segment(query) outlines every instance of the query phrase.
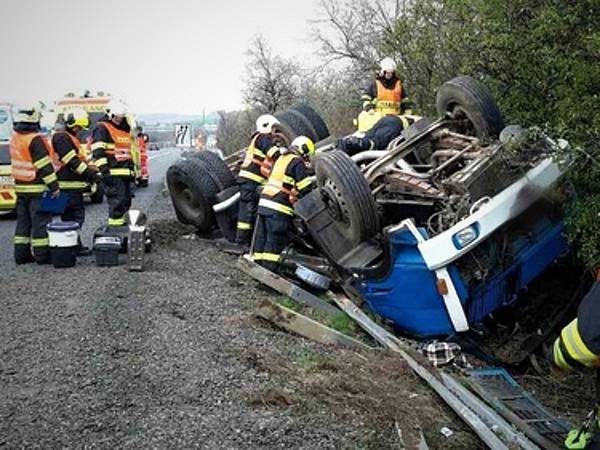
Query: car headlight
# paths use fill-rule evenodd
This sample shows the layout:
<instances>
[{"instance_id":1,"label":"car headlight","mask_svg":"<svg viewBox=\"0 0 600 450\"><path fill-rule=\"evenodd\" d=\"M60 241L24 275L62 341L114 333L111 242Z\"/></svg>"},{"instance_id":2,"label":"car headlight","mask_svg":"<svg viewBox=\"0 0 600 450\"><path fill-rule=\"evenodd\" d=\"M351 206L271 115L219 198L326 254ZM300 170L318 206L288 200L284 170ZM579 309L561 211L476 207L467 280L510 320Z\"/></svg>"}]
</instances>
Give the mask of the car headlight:
<instances>
[{"instance_id":1,"label":"car headlight","mask_svg":"<svg viewBox=\"0 0 600 450\"><path fill-rule=\"evenodd\" d=\"M475 223L461 230L454 234L452 238L454 246L458 249L462 249L471 243L476 240L479 235L479 227L478 223Z\"/></svg>"}]
</instances>

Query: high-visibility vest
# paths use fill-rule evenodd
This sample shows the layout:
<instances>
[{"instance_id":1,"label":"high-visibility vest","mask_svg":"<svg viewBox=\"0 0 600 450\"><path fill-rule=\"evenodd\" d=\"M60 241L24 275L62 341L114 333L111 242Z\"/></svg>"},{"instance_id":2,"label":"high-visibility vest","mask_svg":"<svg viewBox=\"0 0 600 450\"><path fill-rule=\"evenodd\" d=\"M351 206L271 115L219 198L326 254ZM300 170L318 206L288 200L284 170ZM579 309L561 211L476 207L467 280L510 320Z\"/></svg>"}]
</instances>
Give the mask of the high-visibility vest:
<instances>
[{"instance_id":1,"label":"high-visibility vest","mask_svg":"<svg viewBox=\"0 0 600 450\"><path fill-rule=\"evenodd\" d=\"M262 192L259 202L259 206L261 206L276 210L288 215L294 215L293 206L297 199L298 192L296 188L296 179L285 174L290 164L296 159L301 157L293 153L288 153L279 157L274 165L270 176Z\"/></svg>"},{"instance_id":2,"label":"high-visibility vest","mask_svg":"<svg viewBox=\"0 0 600 450\"><path fill-rule=\"evenodd\" d=\"M280 155L281 151L279 146L273 146L267 152L266 156L261 165L260 171L263 176L268 179L271 173L274 164Z\"/></svg>"},{"instance_id":3,"label":"high-visibility vest","mask_svg":"<svg viewBox=\"0 0 600 450\"><path fill-rule=\"evenodd\" d=\"M265 181L265 177L261 175L261 166L266 156L264 152L256 147L256 142L260 134L256 134L251 140L251 141L247 148L244 160L241 166L239 176L253 181L262 185Z\"/></svg>"},{"instance_id":4,"label":"high-visibility vest","mask_svg":"<svg viewBox=\"0 0 600 450\"><path fill-rule=\"evenodd\" d=\"M132 158L131 152L132 140L130 133L119 129L110 123L106 122L100 122L99 124L105 127L108 131L114 144L109 145L105 150L107 155L112 156L119 162L124 161L130 161Z\"/></svg>"},{"instance_id":5,"label":"high-visibility vest","mask_svg":"<svg viewBox=\"0 0 600 450\"><path fill-rule=\"evenodd\" d=\"M36 180L37 171L34 165L30 150L30 146L33 140L37 137L41 137L43 142L47 149L51 160L54 161L54 153L48 144L45 137L42 133L36 132L23 134L14 132L11 137L9 146L10 150L12 176L16 181L29 182Z\"/></svg>"},{"instance_id":6,"label":"high-visibility vest","mask_svg":"<svg viewBox=\"0 0 600 450\"><path fill-rule=\"evenodd\" d=\"M401 114L402 87L402 84L399 78L391 89L386 88L381 80L377 79L376 81L377 93L375 105L375 110L384 114Z\"/></svg>"}]
</instances>

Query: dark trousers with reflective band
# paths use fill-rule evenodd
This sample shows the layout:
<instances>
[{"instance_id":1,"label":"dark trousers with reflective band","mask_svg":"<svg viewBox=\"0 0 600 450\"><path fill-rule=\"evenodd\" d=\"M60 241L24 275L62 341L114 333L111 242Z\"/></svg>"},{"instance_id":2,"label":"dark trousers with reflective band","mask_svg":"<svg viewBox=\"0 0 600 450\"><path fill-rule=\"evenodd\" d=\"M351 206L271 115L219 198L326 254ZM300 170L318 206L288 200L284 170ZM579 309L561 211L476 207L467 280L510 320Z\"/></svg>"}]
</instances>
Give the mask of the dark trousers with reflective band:
<instances>
[{"instance_id":1,"label":"dark trousers with reflective band","mask_svg":"<svg viewBox=\"0 0 600 450\"><path fill-rule=\"evenodd\" d=\"M17 217L14 241L14 253L15 261L18 265L32 261L32 248L33 250L33 258L40 263L45 263L49 262L49 246L47 230L47 226L51 219L51 214L40 212L41 197L28 197L18 196L16 205Z\"/></svg>"},{"instance_id":2,"label":"dark trousers with reflective band","mask_svg":"<svg viewBox=\"0 0 600 450\"><path fill-rule=\"evenodd\" d=\"M74 190L67 190L64 192L68 192L69 196L69 200L66 207L64 212L61 217L62 221L69 222L77 222L81 229L85 220L85 208L84 203L83 196L82 192Z\"/></svg>"},{"instance_id":3,"label":"dark trousers with reflective band","mask_svg":"<svg viewBox=\"0 0 600 450\"><path fill-rule=\"evenodd\" d=\"M110 185L105 185L105 195L106 195L109 208L109 213L108 226L118 226L125 225L125 220L124 216L131 207L132 200L131 179L128 177L121 177L113 176L112 181Z\"/></svg>"},{"instance_id":4,"label":"dark trousers with reflective band","mask_svg":"<svg viewBox=\"0 0 600 450\"><path fill-rule=\"evenodd\" d=\"M255 242L254 250L252 256L253 260L264 267L272 271L278 270L281 253L290 243L291 239L290 234L292 222L292 216L275 211L265 214L260 212L257 219Z\"/></svg>"},{"instance_id":5,"label":"dark trousers with reflective band","mask_svg":"<svg viewBox=\"0 0 600 450\"><path fill-rule=\"evenodd\" d=\"M553 359L555 364L562 369L568 370L581 369L587 367L600 367L600 356L592 351L584 340L580 332L577 318L562 329L560 336L555 340L553 348Z\"/></svg>"},{"instance_id":6,"label":"dark trousers with reflective band","mask_svg":"<svg viewBox=\"0 0 600 450\"><path fill-rule=\"evenodd\" d=\"M239 184L240 195L238 215L236 242L241 245L249 245L251 240L252 234L257 213L259 197L258 190L259 184L252 181L246 181Z\"/></svg>"}]
</instances>

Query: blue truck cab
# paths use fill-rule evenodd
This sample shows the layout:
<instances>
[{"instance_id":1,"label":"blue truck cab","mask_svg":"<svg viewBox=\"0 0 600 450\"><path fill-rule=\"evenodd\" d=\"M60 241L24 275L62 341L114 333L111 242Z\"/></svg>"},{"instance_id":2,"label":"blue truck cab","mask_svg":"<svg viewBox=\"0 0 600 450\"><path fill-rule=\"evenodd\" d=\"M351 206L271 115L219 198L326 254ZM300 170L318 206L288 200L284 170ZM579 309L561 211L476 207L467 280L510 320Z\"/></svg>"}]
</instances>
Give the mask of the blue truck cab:
<instances>
[{"instance_id":1,"label":"blue truck cab","mask_svg":"<svg viewBox=\"0 0 600 450\"><path fill-rule=\"evenodd\" d=\"M546 158L530 170L521 178L481 205L467 217L445 231L430 238L424 228L417 228L412 220L406 219L394 226L387 227L384 231L385 256L378 270L364 273L360 277L359 285L363 298L371 308L403 333L422 338L446 336L465 331L498 309L515 301L519 292L541 273L560 256L568 251L568 245L563 233L564 226L560 214L532 213L533 207L558 180L561 174L558 164L551 158ZM503 253L511 256L495 262L493 255L498 252L493 239L501 235Z\"/></svg>"}]
</instances>

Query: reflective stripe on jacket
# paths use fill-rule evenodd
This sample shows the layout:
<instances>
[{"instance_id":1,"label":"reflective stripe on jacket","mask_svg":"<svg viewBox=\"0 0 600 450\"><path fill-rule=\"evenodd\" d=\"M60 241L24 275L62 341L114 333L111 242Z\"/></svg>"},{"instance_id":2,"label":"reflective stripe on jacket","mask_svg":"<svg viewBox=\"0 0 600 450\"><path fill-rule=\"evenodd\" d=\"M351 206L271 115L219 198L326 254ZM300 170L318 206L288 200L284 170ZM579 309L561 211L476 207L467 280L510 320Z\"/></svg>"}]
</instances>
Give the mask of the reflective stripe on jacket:
<instances>
[{"instance_id":1,"label":"reflective stripe on jacket","mask_svg":"<svg viewBox=\"0 0 600 450\"><path fill-rule=\"evenodd\" d=\"M12 174L13 178L17 181L31 182L35 180L37 173L36 167L34 166L32 157L30 151L30 146L33 139L39 136L43 139L45 137L40 133L31 133L25 134L17 133L13 133L10 143L10 150Z\"/></svg>"},{"instance_id":2,"label":"reflective stripe on jacket","mask_svg":"<svg viewBox=\"0 0 600 450\"><path fill-rule=\"evenodd\" d=\"M33 195L39 195L48 188L52 190L58 189L57 178L53 165L53 152L44 135L36 131L23 133L16 131L12 134L9 146L10 150L12 175L15 181L15 190L18 194Z\"/></svg>"},{"instance_id":3,"label":"reflective stripe on jacket","mask_svg":"<svg viewBox=\"0 0 600 450\"><path fill-rule=\"evenodd\" d=\"M250 180L256 183L262 184L267 180L261 173L261 166L266 157L265 152L257 147L257 141L261 136L261 134L256 134L251 140L246 151L244 160L241 166L241 170L238 174L239 178Z\"/></svg>"},{"instance_id":4,"label":"reflective stripe on jacket","mask_svg":"<svg viewBox=\"0 0 600 450\"><path fill-rule=\"evenodd\" d=\"M132 154L132 139L129 131L116 126L103 118L96 126L92 132L92 139L91 148L95 166L105 175L109 175L130 178L134 176Z\"/></svg>"},{"instance_id":5,"label":"reflective stripe on jacket","mask_svg":"<svg viewBox=\"0 0 600 450\"><path fill-rule=\"evenodd\" d=\"M383 114L401 114L402 89L402 82L398 79L392 88L386 88L379 78L376 82L377 93L375 103L376 111L380 112Z\"/></svg>"},{"instance_id":6,"label":"reflective stripe on jacket","mask_svg":"<svg viewBox=\"0 0 600 450\"><path fill-rule=\"evenodd\" d=\"M99 124L105 127L108 131L114 143L107 143L105 149L106 154L115 158L117 162L126 161L130 161L132 158L131 152L132 140L130 133L119 129L110 123L106 122L100 122Z\"/></svg>"},{"instance_id":7,"label":"reflective stripe on jacket","mask_svg":"<svg viewBox=\"0 0 600 450\"><path fill-rule=\"evenodd\" d=\"M288 215L294 215L293 205L297 200L299 193L307 190L311 183L310 178L305 176L305 172L304 163L301 157L294 153L286 153L278 158L274 165L270 176L261 194L259 202L259 208L261 207L276 211Z\"/></svg>"},{"instance_id":8,"label":"reflective stripe on jacket","mask_svg":"<svg viewBox=\"0 0 600 450\"><path fill-rule=\"evenodd\" d=\"M84 153L81 148L81 144L77 137L66 131L58 131L52 137L51 142L55 160L54 165L58 176L60 189L69 190L86 190L89 186L86 180L85 174L90 170L82 156Z\"/></svg>"}]
</instances>

